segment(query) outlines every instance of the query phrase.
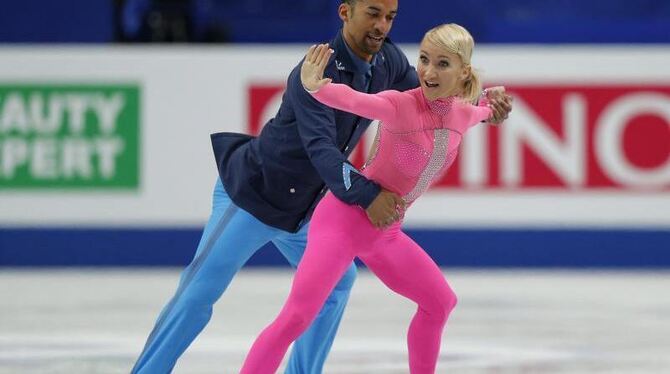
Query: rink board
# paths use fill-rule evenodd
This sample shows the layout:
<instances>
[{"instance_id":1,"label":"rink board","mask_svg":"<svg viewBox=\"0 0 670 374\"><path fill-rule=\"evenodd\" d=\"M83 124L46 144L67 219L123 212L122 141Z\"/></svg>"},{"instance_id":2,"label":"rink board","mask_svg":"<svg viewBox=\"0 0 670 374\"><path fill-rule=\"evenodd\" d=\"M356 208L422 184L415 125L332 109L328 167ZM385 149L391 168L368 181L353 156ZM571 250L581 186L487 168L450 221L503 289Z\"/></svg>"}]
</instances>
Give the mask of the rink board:
<instances>
[{"instance_id":1,"label":"rink board","mask_svg":"<svg viewBox=\"0 0 670 374\"><path fill-rule=\"evenodd\" d=\"M408 233L422 246L439 265L449 267L562 267L577 268L594 267L617 268L661 268L670 266L670 233L666 230L553 230L543 229L525 230L499 229L493 230L471 229L446 229L442 230L408 229ZM107 229L0 229L0 266L183 266L192 260L201 233L200 229L133 229L129 230ZM287 260L270 244L264 247L251 258L247 265L256 266L288 266Z\"/></svg>"}]
</instances>

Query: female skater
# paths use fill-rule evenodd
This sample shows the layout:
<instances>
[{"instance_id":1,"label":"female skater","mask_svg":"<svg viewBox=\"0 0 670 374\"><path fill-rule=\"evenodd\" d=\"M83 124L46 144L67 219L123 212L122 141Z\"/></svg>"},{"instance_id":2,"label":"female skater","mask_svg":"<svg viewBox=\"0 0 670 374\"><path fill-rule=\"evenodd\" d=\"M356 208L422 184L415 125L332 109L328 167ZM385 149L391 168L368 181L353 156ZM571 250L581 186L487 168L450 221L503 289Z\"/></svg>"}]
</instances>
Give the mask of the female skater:
<instances>
[{"instance_id":1,"label":"female skater","mask_svg":"<svg viewBox=\"0 0 670 374\"><path fill-rule=\"evenodd\" d=\"M428 31L421 42L417 69L420 82L419 88L403 92L385 91L372 95L355 91L345 85L332 83L323 73L332 52L326 44L310 47L302 65L301 79L306 90L319 101L334 108L381 121L370 158L361 172L387 189L401 195L406 205L397 207L399 216L435 181L440 178L454 160L463 135L470 127L490 117L492 113L484 96L477 107L472 104L480 94L480 82L470 63L474 42L467 30L455 24L440 25ZM450 312L456 304L456 297L438 267L422 249L400 229L401 221L385 227L375 227L361 208L343 203L329 192L315 210L309 230L306 252L297 270L289 297L277 318L259 335L245 361L241 374L275 373L290 344L309 326L335 285L354 258L358 258L391 289L417 303L418 307L408 330L409 367L412 374L435 372L443 329ZM343 167L343 183L347 188L351 172L359 172L346 162Z\"/></svg>"}]
</instances>

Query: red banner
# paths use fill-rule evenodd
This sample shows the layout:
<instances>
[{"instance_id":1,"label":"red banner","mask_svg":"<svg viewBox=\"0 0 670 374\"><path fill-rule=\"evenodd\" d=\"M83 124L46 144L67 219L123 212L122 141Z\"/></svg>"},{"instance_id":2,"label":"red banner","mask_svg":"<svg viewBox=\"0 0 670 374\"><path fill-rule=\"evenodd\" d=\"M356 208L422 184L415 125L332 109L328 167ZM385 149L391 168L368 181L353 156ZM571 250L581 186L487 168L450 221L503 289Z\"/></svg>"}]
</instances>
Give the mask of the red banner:
<instances>
[{"instance_id":1,"label":"red banner","mask_svg":"<svg viewBox=\"0 0 670 374\"><path fill-rule=\"evenodd\" d=\"M553 85L539 85L519 86L508 85L507 90L515 99L513 111L508 121L499 127L483 125L466 135L457 161L437 186L463 188L508 189L527 188L538 189L617 189L668 190L670 186L670 86L598 85L571 86ZM249 132L257 133L268 118L276 112L284 88L280 85L251 85L249 89ZM354 157L354 163L360 165L366 145L363 138Z\"/></svg>"}]
</instances>

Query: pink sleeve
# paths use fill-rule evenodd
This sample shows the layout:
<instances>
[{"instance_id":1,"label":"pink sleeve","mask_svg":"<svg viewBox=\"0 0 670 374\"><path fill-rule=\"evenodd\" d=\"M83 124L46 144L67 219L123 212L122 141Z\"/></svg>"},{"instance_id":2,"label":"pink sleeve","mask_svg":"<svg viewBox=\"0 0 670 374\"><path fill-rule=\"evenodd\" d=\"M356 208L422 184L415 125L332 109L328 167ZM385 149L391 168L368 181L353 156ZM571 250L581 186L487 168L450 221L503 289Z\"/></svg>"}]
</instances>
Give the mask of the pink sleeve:
<instances>
[{"instance_id":1,"label":"pink sleeve","mask_svg":"<svg viewBox=\"0 0 670 374\"><path fill-rule=\"evenodd\" d=\"M395 117L397 112L397 105L393 98L394 94L400 93L396 91L385 91L374 94L370 94L359 92L344 84L334 83L329 83L322 87L316 92L312 94L318 101L333 108L353 113L362 117L370 119L377 119L387 121Z\"/></svg>"},{"instance_id":2,"label":"pink sleeve","mask_svg":"<svg viewBox=\"0 0 670 374\"><path fill-rule=\"evenodd\" d=\"M455 121L451 124L458 132L464 133L472 127L487 119L491 116L492 112L490 108L486 106L488 104L480 102L479 107L465 102L459 102L455 104L452 110L452 119Z\"/></svg>"},{"instance_id":3,"label":"pink sleeve","mask_svg":"<svg viewBox=\"0 0 670 374\"><path fill-rule=\"evenodd\" d=\"M478 106L472 106L473 112L472 117L473 125L478 123L489 119L493 113L491 108L488 107L488 99L484 99L479 102Z\"/></svg>"}]
</instances>

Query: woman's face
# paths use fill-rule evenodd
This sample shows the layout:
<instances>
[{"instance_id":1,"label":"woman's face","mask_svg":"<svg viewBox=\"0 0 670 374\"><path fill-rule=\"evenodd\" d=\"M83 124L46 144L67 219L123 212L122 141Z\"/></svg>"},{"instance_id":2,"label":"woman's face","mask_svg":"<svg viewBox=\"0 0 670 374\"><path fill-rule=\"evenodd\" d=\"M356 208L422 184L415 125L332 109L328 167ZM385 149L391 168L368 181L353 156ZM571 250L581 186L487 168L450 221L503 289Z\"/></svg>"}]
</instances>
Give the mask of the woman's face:
<instances>
[{"instance_id":1,"label":"woman's face","mask_svg":"<svg viewBox=\"0 0 670 374\"><path fill-rule=\"evenodd\" d=\"M463 84L469 73L469 69L464 66L460 57L456 54L447 51L424 39L420 46L420 52L417 67L418 75L422 89L426 98L431 101L439 98L443 98L460 94L463 88Z\"/></svg>"}]
</instances>

